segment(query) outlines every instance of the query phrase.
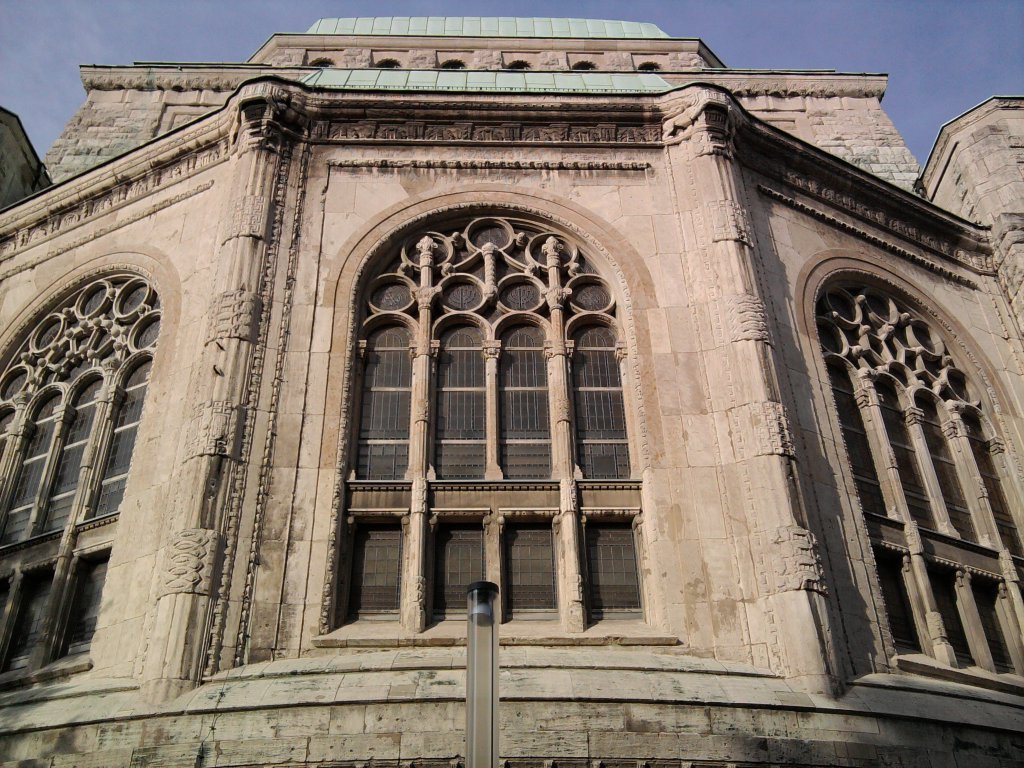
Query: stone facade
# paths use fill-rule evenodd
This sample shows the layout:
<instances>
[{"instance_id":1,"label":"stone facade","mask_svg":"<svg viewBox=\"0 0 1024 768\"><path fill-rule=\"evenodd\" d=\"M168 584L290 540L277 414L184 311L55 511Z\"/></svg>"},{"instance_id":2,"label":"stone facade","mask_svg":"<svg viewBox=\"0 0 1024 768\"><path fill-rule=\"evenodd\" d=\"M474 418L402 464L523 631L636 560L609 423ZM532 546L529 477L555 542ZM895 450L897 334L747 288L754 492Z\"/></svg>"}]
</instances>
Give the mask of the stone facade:
<instances>
[{"instance_id":1,"label":"stone facade","mask_svg":"<svg viewBox=\"0 0 1024 768\"><path fill-rule=\"evenodd\" d=\"M57 186L0 214L0 597L0 766L460 766L463 752L464 622L443 600L472 562L503 589L501 753L508 766L1018 765L1024 719L1022 346L1015 251L1012 100L997 100L947 127L921 181L933 202L912 193L917 167L880 106L884 77L729 71L698 40L312 34L275 36L244 66L87 68L88 100L48 156ZM427 70L460 60L472 73L520 62L570 78L513 89L318 88L301 80L331 64L358 72L387 60ZM993 143L1004 156L949 138L959 131ZM613 85L572 74L583 57Z\"/></svg>"}]
</instances>

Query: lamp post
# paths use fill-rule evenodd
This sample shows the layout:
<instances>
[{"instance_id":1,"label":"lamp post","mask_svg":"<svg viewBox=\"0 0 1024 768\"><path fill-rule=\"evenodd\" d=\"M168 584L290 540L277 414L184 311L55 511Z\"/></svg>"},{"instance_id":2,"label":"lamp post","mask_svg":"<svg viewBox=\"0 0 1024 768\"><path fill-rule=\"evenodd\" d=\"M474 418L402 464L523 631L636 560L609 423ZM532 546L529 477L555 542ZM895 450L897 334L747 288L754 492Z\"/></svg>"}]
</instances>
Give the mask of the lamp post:
<instances>
[{"instance_id":1,"label":"lamp post","mask_svg":"<svg viewBox=\"0 0 1024 768\"><path fill-rule=\"evenodd\" d=\"M466 768L496 768L498 756L498 631L495 608L499 588L493 582L479 581L470 584L467 591L467 666L466 703Z\"/></svg>"}]
</instances>

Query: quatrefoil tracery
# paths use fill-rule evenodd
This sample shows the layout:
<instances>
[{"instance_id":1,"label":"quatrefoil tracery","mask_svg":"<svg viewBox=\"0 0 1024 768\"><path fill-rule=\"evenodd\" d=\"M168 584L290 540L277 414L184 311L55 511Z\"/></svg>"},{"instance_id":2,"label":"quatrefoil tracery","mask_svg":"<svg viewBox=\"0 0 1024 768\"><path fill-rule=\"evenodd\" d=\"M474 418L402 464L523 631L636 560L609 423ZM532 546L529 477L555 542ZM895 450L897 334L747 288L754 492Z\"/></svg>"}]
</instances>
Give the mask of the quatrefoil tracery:
<instances>
[{"instance_id":1,"label":"quatrefoil tracery","mask_svg":"<svg viewBox=\"0 0 1024 768\"><path fill-rule=\"evenodd\" d=\"M137 276L121 275L95 280L73 294L60 307L43 318L20 346L0 380L0 404L29 400L40 388L53 383L71 383L88 370L99 368L116 369L133 354L154 346L159 330L160 317L159 300L147 281Z\"/></svg>"},{"instance_id":2,"label":"quatrefoil tracery","mask_svg":"<svg viewBox=\"0 0 1024 768\"><path fill-rule=\"evenodd\" d=\"M404 243L396 259L372 282L368 298L371 318L375 323L389 314L415 315L423 303L432 308L438 321L463 313L485 319L493 328L505 317L522 314L545 317L553 307L562 307L577 315L608 315L613 313L614 303L611 291L572 242L557 234L518 220L488 217L473 220L460 230L419 232ZM551 280L550 270L558 270L558 280ZM423 270L429 270L429 276L424 280Z\"/></svg>"},{"instance_id":3,"label":"quatrefoil tracery","mask_svg":"<svg viewBox=\"0 0 1024 768\"><path fill-rule=\"evenodd\" d=\"M924 389L949 402L979 406L980 402L971 389L966 374L958 368L939 334L913 310L895 299L867 287L854 287L845 289L835 288L829 290L817 303L817 317L820 341L827 355L842 358L858 370L889 374L899 380L908 391Z\"/></svg>"}]
</instances>

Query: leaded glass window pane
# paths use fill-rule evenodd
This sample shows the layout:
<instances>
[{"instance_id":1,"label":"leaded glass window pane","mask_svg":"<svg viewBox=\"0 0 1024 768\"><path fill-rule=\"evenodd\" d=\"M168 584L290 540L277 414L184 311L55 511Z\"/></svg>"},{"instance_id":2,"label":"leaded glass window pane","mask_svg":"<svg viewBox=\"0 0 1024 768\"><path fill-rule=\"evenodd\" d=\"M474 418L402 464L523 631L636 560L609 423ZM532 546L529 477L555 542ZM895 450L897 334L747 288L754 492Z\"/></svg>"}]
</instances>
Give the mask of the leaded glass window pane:
<instances>
[{"instance_id":1,"label":"leaded glass window pane","mask_svg":"<svg viewBox=\"0 0 1024 768\"><path fill-rule=\"evenodd\" d=\"M125 382L124 395L117 409L114 420L114 427L107 455L104 472L96 502L94 515L99 516L116 512L122 500L133 453L146 392L151 363L146 361L133 371Z\"/></svg>"},{"instance_id":2,"label":"leaded glass window pane","mask_svg":"<svg viewBox=\"0 0 1024 768\"><path fill-rule=\"evenodd\" d=\"M851 464L854 480L863 511L883 515L887 513L861 412L856 400L851 381L845 370L834 364L829 364L828 370L843 437Z\"/></svg>"},{"instance_id":3,"label":"leaded glass window pane","mask_svg":"<svg viewBox=\"0 0 1024 768\"><path fill-rule=\"evenodd\" d=\"M483 531L481 525L471 526L444 525L438 528L436 536L434 591L434 613L439 616L465 612L467 602L466 589L472 583L484 578L484 548Z\"/></svg>"},{"instance_id":4,"label":"leaded glass window pane","mask_svg":"<svg viewBox=\"0 0 1024 768\"><path fill-rule=\"evenodd\" d=\"M904 419L904 413L894 389L886 383L878 383L876 387L883 420L888 439L896 460L897 470L911 516L922 527L934 529L935 525L928 496L919 469L917 455Z\"/></svg>"},{"instance_id":5,"label":"leaded glass window pane","mask_svg":"<svg viewBox=\"0 0 1024 768\"><path fill-rule=\"evenodd\" d=\"M610 613L639 614L641 607L634 536L630 525L601 525L589 523L586 527L586 548L589 583L590 610L596 619Z\"/></svg>"},{"instance_id":6,"label":"leaded glass window pane","mask_svg":"<svg viewBox=\"0 0 1024 768\"><path fill-rule=\"evenodd\" d=\"M74 600L68 624L62 656L85 652L89 649L96 626L99 614L102 592L107 570L107 560L97 562L79 562Z\"/></svg>"},{"instance_id":7,"label":"leaded glass window pane","mask_svg":"<svg viewBox=\"0 0 1024 768\"><path fill-rule=\"evenodd\" d=\"M628 478L630 473L627 433L620 371L616 353L616 341L612 330L602 327L590 327L576 335L572 366L578 460L585 478Z\"/></svg>"},{"instance_id":8,"label":"leaded glass window pane","mask_svg":"<svg viewBox=\"0 0 1024 768\"><path fill-rule=\"evenodd\" d=\"M353 543L352 587L350 599L350 614L354 617L377 614L397 613L400 603L402 545L401 528L397 525L360 525L356 530Z\"/></svg>"},{"instance_id":9,"label":"leaded glass window pane","mask_svg":"<svg viewBox=\"0 0 1024 768\"><path fill-rule=\"evenodd\" d=\"M458 328L445 334L442 339L438 358L435 469L441 479L481 479L484 475L486 460L486 403L485 364L482 353L482 336L475 328Z\"/></svg>"},{"instance_id":10,"label":"leaded glass window pane","mask_svg":"<svg viewBox=\"0 0 1024 768\"><path fill-rule=\"evenodd\" d=\"M891 633L897 652L902 653L913 653L922 652L914 621L903 575L902 556L876 549L875 555L881 589Z\"/></svg>"},{"instance_id":11,"label":"leaded glass window pane","mask_svg":"<svg viewBox=\"0 0 1024 768\"><path fill-rule=\"evenodd\" d=\"M936 475L951 523L962 538L968 541L976 542L977 538L972 519L961 486L954 461L947 441L942 431L936 406L930 401L926 400L920 404L923 416L921 424Z\"/></svg>"},{"instance_id":12,"label":"leaded glass window pane","mask_svg":"<svg viewBox=\"0 0 1024 768\"><path fill-rule=\"evenodd\" d=\"M500 366L501 396L501 458L505 477L511 479L526 479L549 478L551 474L551 450L546 359L543 352L544 337L540 329L524 325L509 332L504 336Z\"/></svg>"},{"instance_id":13,"label":"leaded glass window pane","mask_svg":"<svg viewBox=\"0 0 1024 768\"><path fill-rule=\"evenodd\" d=\"M534 525L508 526L504 532L506 607L511 618L524 613L556 610L555 573L551 524Z\"/></svg>"},{"instance_id":14,"label":"leaded glass window pane","mask_svg":"<svg viewBox=\"0 0 1024 768\"><path fill-rule=\"evenodd\" d=\"M20 540L31 534L28 527L33 507L40 492L46 465L52 449L57 425L58 410L61 401L59 395L54 395L41 404L38 409L33 423L32 435L26 447L19 471L13 487L0 544L9 544Z\"/></svg>"},{"instance_id":15,"label":"leaded glass window pane","mask_svg":"<svg viewBox=\"0 0 1024 768\"><path fill-rule=\"evenodd\" d=\"M101 382L97 380L84 389L79 395L75 404L75 412L66 428L63 447L60 454L54 481L46 506L42 532L62 530L69 518L77 490L82 460L92 429L96 408L95 401L101 387Z\"/></svg>"},{"instance_id":16,"label":"leaded glass window pane","mask_svg":"<svg viewBox=\"0 0 1024 768\"><path fill-rule=\"evenodd\" d=\"M359 479L392 480L404 479L408 464L411 406L412 362L409 350L409 333L402 328L387 328L375 333L368 341L363 376L363 387L356 472Z\"/></svg>"},{"instance_id":17,"label":"leaded glass window pane","mask_svg":"<svg viewBox=\"0 0 1024 768\"><path fill-rule=\"evenodd\" d=\"M42 574L26 578L22 586L19 606L4 665L3 671L22 669L28 666L33 652L42 640L47 607L51 590L52 574Z\"/></svg>"}]
</instances>

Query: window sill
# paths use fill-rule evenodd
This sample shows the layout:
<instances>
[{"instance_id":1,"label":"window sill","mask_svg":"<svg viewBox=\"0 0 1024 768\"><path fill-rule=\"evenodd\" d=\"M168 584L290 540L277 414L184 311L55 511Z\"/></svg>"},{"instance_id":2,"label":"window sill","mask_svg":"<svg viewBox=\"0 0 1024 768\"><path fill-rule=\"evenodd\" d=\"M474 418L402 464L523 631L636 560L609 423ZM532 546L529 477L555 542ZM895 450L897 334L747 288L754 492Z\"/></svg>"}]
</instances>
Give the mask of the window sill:
<instances>
[{"instance_id":1,"label":"window sill","mask_svg":"<svg viewBox=\"0 0 1024 768\"><path fill-rule=\"evenodd\" d=\"M91 670L93 665L87 654L82 653L55 661L41 668L33 670L23 669L0 673L0 691L30 686L72 676L72 675Z\"/></svg>"},{"instance_id":2,"label":"window sill","mask_svg":"<svg viewBox=\"0 0 1024 768\"><path fill-rule=\"evenodd\" d=\"M605 620L595 623L579 634L562 632L556 621L512 620L502 624L499 629L499 643L503 646L596 646L610 645L649 646L673 646L681 644L678 637L659 633L640 620ZM387 648L402 647L444 647L466 645L466 620L456 618L437 622L421 633L410 633L402 629L396 620L390 627L380 622L369 623L355 622L344 626L328 634L313 638L312 646L320 648L373 647Z\"/></svg>"},{"instance_id":3,"label":"window sill","mask_svg":"<svg viewBox=\"0 0 1024 768\"><path fill-rule=\"evenodd\" d=\"M1024 695L1024 677L1010 673L994 673L975 666L964 668L955 668L946 666L923 654L906 654L893 657L893 664L899 671L922 676L1018 695Z\"/></svg>"}]
</instances>

